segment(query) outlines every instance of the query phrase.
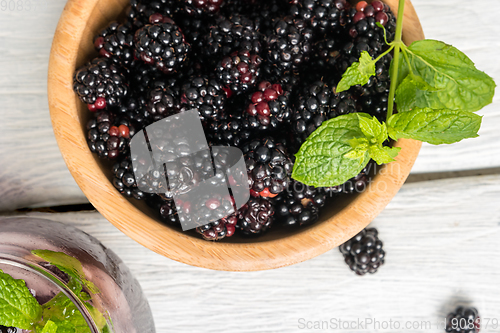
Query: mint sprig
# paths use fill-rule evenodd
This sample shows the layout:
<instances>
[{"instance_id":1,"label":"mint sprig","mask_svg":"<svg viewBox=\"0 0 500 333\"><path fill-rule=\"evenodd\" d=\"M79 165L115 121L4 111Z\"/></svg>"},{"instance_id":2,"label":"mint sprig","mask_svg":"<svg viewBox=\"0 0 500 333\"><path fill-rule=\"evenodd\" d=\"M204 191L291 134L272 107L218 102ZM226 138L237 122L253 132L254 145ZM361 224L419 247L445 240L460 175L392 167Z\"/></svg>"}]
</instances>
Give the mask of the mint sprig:
<instances>
[{"instance_id":1,"label":"mint sprig","mask_svg":"<svg viewBox=\"0 0 500 333\"><path fill-rule=\"evenodd\" d=\"M366 84L375 73L375 64L388 53L393 52L390 70L391 83L389 93L386 121L382 123L366 114L342 115L327 121L310 135L297 154L292 177L308 185L319 186L337 186L357 175L371 158L379 164L393 162L397 156L400 149L386 146L389 137L394 140L405 138L418 140L433 144L450 144L469 138L477 137L482 118L474 113L492 102L496 85L492 78L476 68L473 62L462 52L452 46L436 40L418 40L407 47L402 41L402 31L405 0L399 0L399 4L395 40L388 44L388 49L374 60L367 51L362 52L358 62L355 62L346 70L336 88L336 92L342 92L353 86ZM395 103L399 113L394 114ZM381 28L385 30L382 25L376 24Z\"/></svg>"}]
</instances>

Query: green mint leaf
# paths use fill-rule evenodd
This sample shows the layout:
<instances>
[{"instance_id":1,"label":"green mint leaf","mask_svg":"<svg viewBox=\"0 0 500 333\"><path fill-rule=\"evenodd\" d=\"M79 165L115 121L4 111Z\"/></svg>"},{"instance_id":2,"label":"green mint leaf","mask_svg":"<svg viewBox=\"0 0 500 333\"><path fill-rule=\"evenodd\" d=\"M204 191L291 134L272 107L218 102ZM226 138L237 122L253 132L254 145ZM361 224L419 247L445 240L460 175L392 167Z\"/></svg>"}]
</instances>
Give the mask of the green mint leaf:
<instances>
[{"instance_id":1,"label":"green mint leaf","mask_svg":"<svg viewBox=\"0 0 500 333\"><path fill-rule=\"evenodd\" d=\"M390 137L395 140L402 138L408 138L426 142L433 144L449 144L457 142L463 139L476 137L481 124L482 117L473 113L467 111L445 110L435 110L428 108L421 109L417 108L412 111L399 113L392 116L388 121L389 133Z\"/></svg>"},{"instance_id":2,"label":"green mint leaf","mask_svg":"<svg viewBox=\"0 0 500 333\"><path fill-rule=\"evenodd\" d=\"M384 147L376 146L370 146L369 149L369 153L371 158L379 165L392 162L396 160L394 159L398 154L401 149L400 147L392 147L382 146Z\"/></svg>"},{"instance_id":3,"label":"green mint leaf","mask_svg":"<svg viewBox=\"0 0 500 333\"><path fill-rule=\"evenodd\" d=\"M16 279L0 270L0 325L20 328L28 330L32 328L33 324L39 320L41 316L41 307L37 301L30 292L26 285L24 280Z\"/></svg>"},{"instance_id":4,"label":"green mint leaf","mask_svg":"<svg viewBox=\"0 0 500 333\"><path fill-rule=\"evenodd\" d=\"M58 325L53 322L49 320L45 325L42 330L41 333L57 333Z\"/></svg>"},{"instance_id":5,"label":"green mint leaf","mask_svg":"<svg viewBox=\"0 0 500 333\"><path fill-rule=\"evenodd\" d=\"M342 184L359 173L366 165L370 159L367 149L364 150L364 154L357 153L352 153L354 158L346 156L354 150L350 143L351 139L363 138L364 135L360 128L359 117L356 113L339 116L324 122L320 127L309 136L296 155L296 160L293 170L292 177L300 182L317 187L325 187L334 186Z\"/></svg>"},{"instance_id":6,"label":"green mint leaf","mask_svg":"<svg viewBox=\"0 0 500 333\"><path fill-rule=\"evenodd\" d=\"M91 333L91 331L87 324L86 320L76 306L65 294L61 292L48 302L43 305L43 318L48 322L49 320L53 322L57 325L57 333ZM41 323L38 326L39 329L48 323Z\"/></svg>"},{"instance_id":7,"label":"green mint leaf","mask_svg":"<svg viewBox=\"0 0 500 333\"><path fill-rule=\"evenodd\" d=\"M359 62L354 62L346 71L343 75L341 81L337 84L336 92L341 92L347 90L351 87L355 85L363 85L368 82L370 77L376 74L375 62L367 51L363 51L359 59Z\"/></svg>"},{"instance_id":8,"label":"green mint leaf","mask_svg":"<svg viewBox=\"0 0 500 333\"><path fill-rule=\"evenodd\" d=\"M388 136L387 129L385 124L380 123L376 117L370 117L369 115L362 113L357 113L361 130L367 139L373 144L381 144L387 140Z\"/></svg>"},{"instance_id":9,"label":"green mint leaf","mask_svg":"<svg viewBox=\"0 0 500 333\"><path fill-rule=\"evenodd\" d=\"M412 87L415 95L411 102L406 101L406 97L396 95L396 102L399 110L404 111L416 108L423 108L476 111L491 103L496 85L491 77L475 68L474 63L463 53L454 47L445 43L433 40L421 40L413 43L400 55L400 66L398 76L398 86L402 84L404 79L412 72L414 76L412 82L416 86ZM431 87L434 89L422 89L422 82L418 82L416 77L420 77L427 87ZM408 56L408 60L404 57L403 53ZM411 93L406 92L406 96Z\"/></svg>"},{"instance_id":10,"label":"green mint leaf","mask_svg":"<svg viewBox=\"0 0 500 333\"><path fill-rule=\"evenodd\" d=\"M70 256L64 253L60 252L56 252L48 250L33 250L32 253L46 261L55 266L86 287L91 293L95 294L99 294L99 289L91 282L86 279L83 269L82 264L77 259Z\"/></svg>"}]
</instances>

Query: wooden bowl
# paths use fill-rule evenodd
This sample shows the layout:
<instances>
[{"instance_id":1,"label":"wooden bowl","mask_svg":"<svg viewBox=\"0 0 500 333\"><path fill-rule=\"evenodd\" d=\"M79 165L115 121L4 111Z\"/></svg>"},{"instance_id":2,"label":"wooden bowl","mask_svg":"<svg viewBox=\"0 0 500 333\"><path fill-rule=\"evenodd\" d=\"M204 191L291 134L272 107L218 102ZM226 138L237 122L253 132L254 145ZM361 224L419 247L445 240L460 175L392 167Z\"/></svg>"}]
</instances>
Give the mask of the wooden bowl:
<instances>
[{"instance_id":1,"label":"wooden bowl","mask_svg":"<svg viewBox=\"0 0 500 333\"><path fill-rule=\"evenodd\" d=\"M192 232L186 233L160 223L154 212L141 203L129 201L112 186L110 168L91 153L86 142L85 127L90 115L85 105L79 101L72 89L73 72L96 55L91 39L111 21L118 18L127 6L128 0L69 0L62 14L54 38L50 58L48 78L48 97L54 132L62 154L70 171L78 184L89 200L105 218L130 237L146 247L171 259L191 265L219 270L238 271L250 271L276 268L301 262L321 254L343 243L368 225L384 208L398 191L406 179L418 154L421 143L413 140L399 140L395 145L402 148L396 162L381 167L371 186L365 192L339 200L323 211L322 219L312 226L291 230L276 226L261 238L255 239L240 238L236 235L221 242L210 242L199 238ZM402 34L406 44L425 37L411 2L407 0L405 10L405 27ZM386 0L395 12L398 0Z\"/></svg>"}]
</instances>

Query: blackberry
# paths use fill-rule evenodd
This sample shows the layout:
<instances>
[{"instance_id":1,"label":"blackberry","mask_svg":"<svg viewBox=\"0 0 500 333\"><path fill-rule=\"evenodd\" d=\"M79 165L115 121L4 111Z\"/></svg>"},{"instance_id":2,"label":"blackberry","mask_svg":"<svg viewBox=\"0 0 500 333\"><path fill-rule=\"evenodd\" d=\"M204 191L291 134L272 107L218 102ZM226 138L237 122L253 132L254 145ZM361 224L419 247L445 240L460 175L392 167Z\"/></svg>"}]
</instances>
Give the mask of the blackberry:
<instances>
[{"instance_id":1,"label":"blackberry","mask_svg":"<svg viewBox=\"0 0 500 333\"><path fill-rule=\"evenodd\" d=\"M286 189L290 180L293 164L287 152L284 144L280 142L276 142L273 138L268 136L263 138L250 140L245 144L241 148L244 154L245 162L247 167L250 192L254 197L274 197Z\"/></svg>"},{"instance_id":2,"label":"blackberry","mask_svg":"<svg viewBox=\"0 0 500 333\"><path fill-rule=\"evenodd\" d=\"M307 61L311 50L313 34L311 29L306 25L305 21L290 16L286 16L275 21L271 30L267 35L265 39L267 52L267 59L272 65L277 67L282 70L288 70L297 69L303 63Z\"/></svg>"},{"instance_id":3,"label":"blackberry","mask_svg":"<svg viewBox=\"0 0 500 333\"><path fill-rule=\"evenodd\" d=\"M339 249L343 255L346 263L350 268L353 271L358 275L363 275L367 273L374 274L380 266L384 264L385 253L383 249L382 250L383 244L378 238L378 231L374 228L368 228L363 230L351 239L340 246Z\"/></svg>"},{"instance_id":4,"label":"blackberry","mask_svg":"<svg viewBox=\"0 0 500 333\"><path fill-rule=\"evenodd\" d=\"M181 108L179 94L175 92L169 87L164 87L160 86L158 87L154 87L147 92L145 109L149 115L153 120L158 120L180 112Z\"/></svg>"},{"instance_id":5,"label":"blackberry","mask_svg":"<svg viewBox=\"0 0 500 333\"><path fill-rule=\"evenodd\" d=\"M115 115L119 117L129 119L136 124L135 128L136 132L142 129L151 123L153 120L148 112L145 110L143 98L138 96L129 96L116 108L112 110Z\"/></svg>"},{"instance_id":6,"label":"blackberry","mask_svg":"<svg viewBox=\"0 0 500 333\"><path fill-rule=\"evenodd\" d=\"M155 14L159 14L171 17L175 15L180 11L179 2L176 0L130 0L131 6L127 14L128 21L132 23L135 28L141 28L145 25L150 23L149 19L151 15Z\"/></svg>"},{"instance_id":7,"label":"blackberry","mask_svg":"<svg viewBox=\"0 0 500 333\"><path fill-rule=\"evenodd\" d=\"M216 73L220 82L230 89L232 93L239 93L245 91L254 85L260 73L260 69L259 68L262 60L258 55L254 54L247 50L243 50L241 51L233 52L232 54L223 58L216 66Z\"/></svg>"},{"instance_id":8,"label":"blackberry","mask_svg":"<svg viewBox=\"0 0 500 333\"><path fill-rule=\"evenodd\" d=\"M258 86L258 90L251 95L248 106L245 111L245 115L249 122L251 128L260 130L275 129L281 124L289 120L291 112L290 107L290 92L283 89L282 85L278 83L272 84L267 81L261 81Z\"/></svg>"},{"instance_id":9,"label":"blackberry","mask_svg":"<svg viewBox=\"0 0 500 333\"><path fill-rule=\"evenodd\" d=\"M223 3L223 0L183 0L184 4L183 8L184 12L191 16L200 17L206 15L213 15L219 12L220 8Z\"/></svg>"},{"instance_id":10,"label":"blackberry","mask_svg":"<svg viewBox=\"0 0 500 333\"><path fill-rule=\"evenodd\" d=\"M86 103L90 111L94 111L103 109L107 107L113 107L119 105L123 98L127 96L129 87L128 81L123 70L120 66L105 58L96 58L76 71L73 80L73 89L76 93L82 102Z\"/></svg>"},{"instance_id":11,"label":"blackberry","mask_svg":"<svg viewBox=\"0 0 500 333\"><path fill-rule=\"evenodd\" d=\"M236 227L243 235L259 235L263 233L271 227L274 220L275 209L274 206L270 200L263 198L250 198L248 202L238 211L238 216L239 218Z\"/></svg>"},{"instance_id":12,"label":"blackberry","mask_svg":"<svg viewBox=\"0 0 500 333\"><path fill-rule=\"evenodd\" d=\"M131 92L142 97L147 94L145 93L153 86L156 81L160 80L164 77L163 73L153 66L146 64L139 60L135 60L132 66L130 77L130 86Z\"/></svg>"},{"instance_id":13,"label":"blackberry","mask_svg":"<svg viewBox=\"0 0 500 333\"><path fill-rule=\"evenodd\" d=\"M205 56L211 59L218 59L222 56L228 55L235 50L246 50L258 55L261 53L261 35L257 32L253 21L242 15L234 14L226 18L220 15L215 18L215 22L210 28L208 33L204 36L203 41L204 48L203 51Z\"/></svg>"},{"instance_id":14,"label":"blackberry","mask_svg":"<svg viewBox=\"0 0 500 333\"><path fill-rule=\"evenodd\" d=\"M96 153L102 158L114 159L121 155L125 155L128 151L130 139L135 133L135 127L131 120L124 117L116 117L108 112L104 111L99 113L87 123L87 128L88 132L87 141L91 152Z\"/></svg>"},{"instance_id":15,"label":"blackberry","mask_svg":"<svg viewBox=\"0 0 500 333\"><path fill-rule=\"evenodd\" d=\"M446 325L445 330L446 332L465 333L478 333L480 330L480 318L477 309L472 307L468 307L458 306L455 311L449 314L446 319Z\"/></svg>"},{"instance_id":16,"label":"blackberry","mask_svg":"<svg viewBox=\"0 0 500 333\"><path fill-rule=\"evenodd\" d=\"M369 163L359 174L345 182L344 184L332 187L324 188L324 191L331 197L335 195L342 194L347 194L360 193L366 190L369 185L371 181L370 170L373 164L374 163Z\"/></svg>"},{"instance_id":17,"label":"blackberry","mask_svg":"<svg viewBox=\"0 0 500 333\"><path fill-rule=\"evenodd\" d=\"M127 22L123 24L119 24L118 22L111 22L106 29L105 29L98 35L94 37L94 48L98 51L100 56L103 57L109 58L123 65L128 66L134 59L134 32L131 23Z\"/></svg>"},{"instance_id":18,"label":"blackberry","mask_svg":"<svg viewBox=\"0 0 500 333\"><path fill-rule=\"evenodd\" d=\"M112 169L113 171L113 179L112 183L118 191L128 197L132 197L138 200L141 200L150 196L146 193L145 193L137 188L137 185L130 156L125 156L121 161L114 164Z\"/></svg>"},{"instance_id":19,"label":"blackberry","mask_svg":"<svg viewBox=\"0 0 500 333\"><path fill-rule=\"evenodd\" d=\"M169 224L173 225L177 225L179 224L179 220L176 209L175 204L173 199L170 199L166 200L161 200L161 204L159 206L159 211L161 219Z\"/></svg>"},{"instance_id":20,"label":"blackberry","mask_svg":"<svg viewBox=\"0 0 500 333\"><path fill-rule=\"evenodd\" d=\"M319 217L319 210L325 205L326 195L322 188L316 188L312 186L308 186L295 180L292 180L289 186L280 196L276 198L277 204L276 203L277 220L285 225L309 225L315 223Z\"/></svg>"},{"instance_id":21,"label":"blackberry","mask_svg":"<svg viewBox=\"0 0 500 333\"><path fill-rule=\"evenodd\" d=\"M316 34L328 35L330 38L341 29L346 23L347 10L350 8L350 4L345 0L305 0L303 1L299 1L291 7L290 12L294 17L297 17L307 22L312 27Z\"/></svg>"},{"instance_id":22,"label":"blackberry","mask_svg":"<svg viewBox=\"0 0 500 333\"><path fill-rule=\"evenodd\" d=\"M135 48L139 58L147 64L154 65L161 71L166 74L170 74L180 68L186 60L191 47L185 40L184 36L179 28L172 19L159 14L155 14L150 17L151 24L148 24L136 31L134 38Z\"/></svg>"},{"instance_id":23,"label":"blackberry","mask_svg":"<svg viewBox=\"0 0 500 333\"><path fill-rule=\"evenodd\" d=\"M224 107L226 99L226 95L221 84L215 78L205 75L200 76L191 76L181 85L181 104L185 106L187 109L192 108L197 109L202 119L224 119Z\"/></svg>"},{"instance_id":24,"label":"blackberry","mask_svg":"<svg viewBox=\"0 0 500 333\"><path fill-rule=\"evenodd\" d=\"M214 241L219 240L226 237L231 237L234 233L236 224L238 220L235 214L230 216L208 224L196 228L196 231L206 240L210 240Z\"/></svg>"},{"instance_id":25,"label":"blackberry","mask_svg":"<svg viewBox=\"0 0 500 333\"><path fill-rule=\"evenodd\" d=\"M243 119L230 118L228 119L224 119L220 121L215 120L211 121L205 126L207 135L207 139L219 145L239 147L251 137L251 131L247 121Z\"/></svg>"}]
</instances>

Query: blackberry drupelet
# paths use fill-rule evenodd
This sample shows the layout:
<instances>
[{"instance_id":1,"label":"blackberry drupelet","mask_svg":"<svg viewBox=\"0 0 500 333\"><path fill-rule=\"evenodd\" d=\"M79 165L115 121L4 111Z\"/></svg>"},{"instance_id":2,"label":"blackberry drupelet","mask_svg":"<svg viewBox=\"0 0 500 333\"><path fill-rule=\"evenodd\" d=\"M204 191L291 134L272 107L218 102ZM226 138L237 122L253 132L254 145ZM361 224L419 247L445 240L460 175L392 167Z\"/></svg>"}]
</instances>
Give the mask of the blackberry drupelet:
<instances>
[{"instance_id":1,"label":"blackberry drupelet","mask_svg":"<svg viewBox=\"0 0 500 333\"><path fill-rule=\"evenodd\" d=\"M275 209L273 204L270 200L263 198L250 198L248 202L238 211L238 221L236 227L243 235L260 235L266 231L271 227L274 220Z\"/></svg>"},{"instance_id":2,"label":"blackberry drupelet","mask_svg":"<svg viewBox=\"0 0 500 333\"><path fill-rule=\"evenodd\" d=\"M185 40L184 36L179 28L171 18L164 17L159 14L155 14L150 17L151 24L148 24L136 31L134 38L135 45L135 49L139 58L147 64L154 65L161 71L166 74L172 73L179 69L186 61L190 50L190 45Z\"/></svg>"},{"instance_id":3,"label":"blackberry drupelet","mask_svg":"<svg viewBox=\"0 0 500 333\"><path fill-rule=\"evenodd\" d=\"M307 61L311 50L313 35L312 31L303 20L289 16L274 20L272 29L266 34L265 41L267 52L267 61L274 66L282 70L287 71L299 68L301 64Z\"/></svg>"},{"instance_id":4,"label":"blackberry drupelet","mask_svg":"<svg viewBox=\"0 0 500 333\"><path fill-rule=\"evenodd\" d=\"M94 39L94 48L98 51L100 56L112 59L114 61L128 67L134 59L134 31L130 22L127 22L123 24L119 24L118 22L111 22L106 29L105 29L98 35Z\"/></svg>"},{"instance_id":5,"label":"blackberry drupelet","mask_svg":"<svg viewBox=\"0 0 500 333\"><path fill-rule=\"evenodd\" d=\"M182 8L184 12L191 16L200 17L208 15L213 15L219 12L220 8L223 3L223 0L183 0L183 6Z\"/></svg>"},{"instance_id":6,"label":"blackberry drupelet","mask_svg":"<svg viewBox=\"0 0 500 333\"><path fill-rule=\"evenodd\" d=\"M277 220L284 225L292 226L293 225L309 225L315 223L319 217L319 210L325 205L326 197L323 188L316 188L312 186L308 186L293 179L287 189L276 198L277 205L276 203Z\"/></svg>"},{"instance_id":7,"label":"blackberry drupelet","mask_svg":"<svg viewBox=\"0 0 500 333\"><path fill-rule=\"evenodd\" d=\"M219 81L234 93L244 92L254 85L260 73L260 65L262 60L258 55L254 54L247 50L233 52L231 55L223 57L222 60L217 63L215 70Z\"/></svg>"},{"instance_id":8,"label":"blackberry drupelet","mask_svg":"<svg viewBox=\"0 0 500 333\"><path fill-rule=\"evenodd\" d=\"M215 17L215 22L210 28L208 32L203 39L203 55L213 60L218 60L222 56L228 55L235 50L246 50L258 55L261 53L261 35L257 32L253 21L243 15L233 14L228 17L220 16Z\"/></svg>"},{"instance_id":9,"label":"blackberry drupelet","mask_svg":"<svg viewBox=\"0 0 500 333\"><path fill-rule=\"evenodd\" d=\"M103 109L107 107L113 107L119 105L123 98L127 96L129 88L129 84L124 72L120 66L105 58L96 58L76 71L73 80L73 88L80 100L87 104L90 111L94 111Z\"/></svg>"},{"instance_id":10,"label":"blackberry drupelet","mask_svg":"<svg viewBox=\"0 0 500 333\"><path fill-rule=\"evenodd\" d=\"M149 197L150 195L138 189L136 181L134 174L133 167L130 156L125 156L122 160L118 162L113 165L113 179L112 183L118 191L128 197L132 197L139 200Z\"/></svg>"},{"instance_id":11,"label":"blackberry drupelet","mask_svg":"<svg viewBox=\"0 0 500 333\"><path fill-rule=\"evenodd\" d=\"M252 94L249 99L248 106L245 111L245 117L248 121L250 128L260 130L276 129L281 124L288 121L291 113L290 92L283 89L282 85L278 83L272 84L267 81L263 81L258 84L257 91Z\"/></svg>"},{"instance_id":12,"label":"blackberry drupelet","mask_svg":"<svg viewBox=\"0 0 500 333\"><path fill-rule=\"evenodd\" d=\"M363 230L351 239L340 246L339 249L343 255L346 263L350 268L353 271L358 275L363 275L367 273L374 274L380 266L384 264L385 253L383 249L382 250L383 244L378 238L378 231L374 228L368 228Z\"/></svg>"},{"instance_id":13,"label":"blackberry drupelet","mask_svg":"<svg viewBox=\"0 0 500 333\"><path fill-rule=\"evenodd\" d=\"M468 307L458 306L455 311L449 314L446 319L446 325L445 330L446 332L463 333L478 333L480 330L480 318L477 309L472 307Z\"/></svg>"},{"instance_id":14,"label":"blackberry drupelet","mask_svg":"<svg viewBox=\"0 0 500 333\"><path fill-rule=\"evenodd\" d=\"M224 119L224 107L226 99L226 94L221 84L213 77L206 75L202 75L200 76L191 76L181 85L181 104L188 109L192 108L197 109L202 119L214 119L219 120Z\"/></svg>"},{"instance_id":15,"label":"blackberry drupelet","mask_svg":"<svg viewBox=\"0 0 500 333\"><path fill-rule=\"evenodd\" d=\"M277 142L274 138L267 136L267 137L252 139L242 146L244 157L248 172L249 186L251 195L255 197L274 197L286 189L289 183L292 170L293 164L287 152L285 145L281 142Z\"/></svg>"},{"instance_id":16,"label":"blackberry drupelet","mask_svg":"<svg viewBox=\"0 0 500 333\"><path fill-rule=\"evenodd\" d=\"M102 158L114 159L120 156L124 156L128 151L130 139L135 133L135 126L130 120L125 117L116 117L108 112L105 111L97 113L96 116L87 123L87 131L88 129L87 141L91 152L96 153Z\"/></svg>"},{"instance_id":17,"label":"blackberry drupelet","mask_svg":"<svg viewBox=\"0 0 500 333\"><path fill-rule=\"evenodd\" d=\"M234 233L236 224L238 220L235 213L233 215L205 225L196 228L196 231L201 234L204 239L212 241L220 240L226 237L231 237Z\"/></svg>"},{"instance_id":18,"label":"blackberry drupelet","mask_svg":"<svg viewBox=\"0 0 500 333\"><path fill-rule=\"evenodd\" d=\"M331 38L341 30L346 23L347 10L352 6L345 0L306 0L302 1L299 1L290 8L290 14L301 19L308 23L312 27L316 34L327 35Z\"/></svg>"}]
</instances>

